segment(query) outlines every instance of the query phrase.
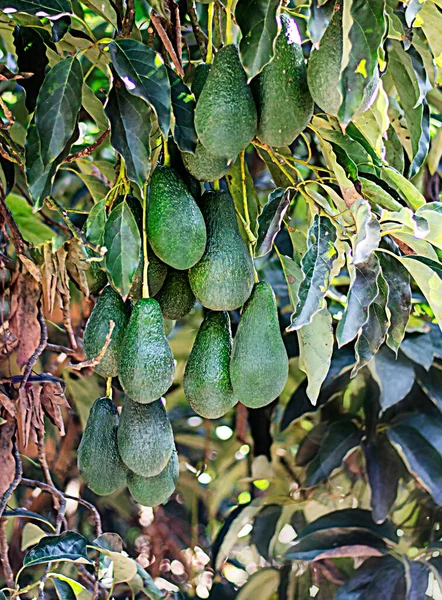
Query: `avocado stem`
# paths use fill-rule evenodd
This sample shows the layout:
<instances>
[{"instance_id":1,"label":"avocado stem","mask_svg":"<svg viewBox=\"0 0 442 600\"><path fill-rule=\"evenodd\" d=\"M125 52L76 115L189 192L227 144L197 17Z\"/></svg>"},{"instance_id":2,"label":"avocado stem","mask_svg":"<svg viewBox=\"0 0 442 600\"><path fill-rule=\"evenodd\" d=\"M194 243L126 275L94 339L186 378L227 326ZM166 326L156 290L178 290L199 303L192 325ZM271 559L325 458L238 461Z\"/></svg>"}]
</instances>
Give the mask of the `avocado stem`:
<instances>
[{"instance_id":1,"label":"avocado stem","mask_svg":"<svg viewBox=\"0 0 442 600\"><path fill-rule=\"evenodd\" d=\"M148 267L149 263L147 249L147 193L148 187L147 182L143 188L143 215L142 228L143 260L142 294L142 298L149 298L148 275Z\"/></svg>"},{"instance_id":2,"label":"avocado stem","mask_svg":"<svg viewBox=\"0 0 442 600\"><path fill-rule=\"evenodd\" d=\"M234 0L227 0L226 11L226 24L225 39L226 45L232 44L233 42L232 23L232 17L231 12L233 1Z\"/></svg>"},{"instance_id":3,"label":"avocado stem","mask_svg":"<svg viewBox=\"0 0 442 600\"><path fill-rule=\"evenodd\" d=\"M106 396L111 399L112 399L112 377L110 377L106 379Z\"/></svg>"},{"instance_id":4,"label":"avocado stem","mask_svg":"<svg viewBox=\"0 0 442 600\"><path fill-rule=\"evenodd\" d=\"M222 39L222 27L221 12L220 7L219 0L216 0L214 4L215 10L214 16L215 32L214 40L215 44L215 48L218 50L222 45L223 40Z\"/></svg>"},{"instance_id":5,"label":"avocado stem","mask_svg":"<svg viewBox=\"0 0 442 600\"><path fill-rule=\"evenodd\" d=\"M164 166L169 167L171 162L171 160L168 148L168 141L166 136L164 136L163 139L163 150L164 158L163 163L164 161Z\"/></svg>"},{"instance_id":6,"label":"avocado stem","mask_svg":"<svg viewBox=\"0 0 442 600\"><path fill-rule=\"evenodd\" d=\"M210 2L208 6L208 23L207 27L208 35L207 51L206 62L207 64L211 64L213 60L213 28L214 6L214 2Z\"/></svg>"},{"instance_id":7,"label":"avocado stem","mask_svg":"<svg viewBox=\"0 0 442 600\"><path fill-rule=\"evenodd\" d=\"M213 189L216 190L220 190L220 185L219 180L215 180L213 183Z\"/></svg>"}]
</instances>

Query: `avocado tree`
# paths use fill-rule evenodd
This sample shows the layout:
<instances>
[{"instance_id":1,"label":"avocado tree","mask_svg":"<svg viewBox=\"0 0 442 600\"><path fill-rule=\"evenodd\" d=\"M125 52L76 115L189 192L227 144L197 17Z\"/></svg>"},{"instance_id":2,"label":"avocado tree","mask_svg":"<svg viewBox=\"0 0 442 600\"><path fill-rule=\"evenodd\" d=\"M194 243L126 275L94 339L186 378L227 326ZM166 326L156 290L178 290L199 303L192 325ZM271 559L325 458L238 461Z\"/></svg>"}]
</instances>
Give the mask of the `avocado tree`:
<instances>
[{"instance_id":1,"label":"avocado tree","mask_svg":"<svg viewBox=\"0 0 442 600\"><path fill-rule=\"evenodd\" d=\"M438 0L226 0L82 0L0 0L0 576L0 600L19 598L103 599L136 597L285 600L425 599L441 597L442 411L442 205L440 198L442 135L442 3Z\"/></svg>"}]
</instances>

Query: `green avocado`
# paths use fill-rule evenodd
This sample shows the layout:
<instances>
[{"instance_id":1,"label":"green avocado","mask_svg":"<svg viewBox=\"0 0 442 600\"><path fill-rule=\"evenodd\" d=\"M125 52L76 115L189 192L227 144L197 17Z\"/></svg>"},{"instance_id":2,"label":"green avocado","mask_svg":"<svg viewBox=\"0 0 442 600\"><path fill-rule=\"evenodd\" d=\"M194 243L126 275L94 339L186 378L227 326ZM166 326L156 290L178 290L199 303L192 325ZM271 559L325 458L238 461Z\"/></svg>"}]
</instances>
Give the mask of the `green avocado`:
<instances>
[{"instance_id":1,"label":"green avocado","mask_svg":"<svg viewBox=\"0 0 442 600\"><path fill-rule=\"evenodd\" d=\"M251 142L255 135L257 124L257 117L256 108L250 88L247 82L247 76L241 64L236 46L228 45L219 50L215 56L213 63L196 105L195 114L195 127L201 144L212 154L232 160Z\"/></svg>"},{"instance_id":2,"label":"green avocado","mask_svg":"<svg viewBox=\"0 0 442 600\"><path fill-rule=\"evenodd\" d=\"M237 402L231 385L229 368L232 345L232 340L229 313L225 312L209 312L202 323L196 338L186 366L183 383L186 397L193 410L202 417L212 419L220 418L230 410Z\"/></svg>"},{"instance_id":3,"label":"green avocado","mask_svg":"<svg viewBox=\"0 0 442 600\"><path fill-rule=\"evenodd\" d=\"M186 152L182 152L182 157L183 163L187 171L194 177L200 181L214 181L219 179L225 175L230 169L231 165L226 158L215 155L211 153L198 141L194 154Z\"/></svg>"},{"instance_id":4,"label":"green avocado","mask_svg":"<svg viewBox=\"0 0 442 600\"><path fill-rule=\"evenodd\" d=\"M162 261L176 269L183 270L190 268L200 259L204 251L206 243L206 230L203 217L199 208L186 186L175 170L168 167L157 166L151 178L150 197L148 206L147 231L149 241L154 252Z\"/></svg>"},{"instance_id":5,"label":"green avocado","mask_svg":"<svg viewBox=\"0 0 442 600\"><path fill-rule=\"evenodd\" d=\"M256 284L250 297L243 309L233 344L230 372L233 390L236 398L246 406L250 408L258 408L266 405L273 401L284 389L288 376L288 359L285 347L281 336L275 297L271 286L266 281Z\"/></svg>"},{"instance_id":6,"label":"green avocado","mask_svg":"<svg viewBox=\"0 0 442 600\"><path fill-rule=\"evenodd\" d=\"M149 295L154 296L158 293L166 280L168 269L167 265L158 258L154 253L149 244L147 244L148 264L148 279ZM131 290L129 295L132 300L139 300L142 296L143 273L144 265L143 248L140 249L140 261L132 282Z\"/></svg>"},{"instance_id":7,"label":"green avocado","mask_svg":"<svg viewBox=\"0 0 442 600\"><path fill-rule=\"evenodd\" d=\"M179 467L178 454L175 449L164 470L157 475L152 477L143 477L133 472L129 472L127 478L127 485L130 492L136 502L144 506L154 507L164 503L170 498L176 487L179 475Z\"/></svg>"},{"instance_id":8,"label":"green avocado","mask_svg":"<svg viewBox=\"0 0 442 600\"><path fill-rule=\"evenodd\" d=\"M236 215L232 199L227 191L208 191L203 194L200 205L207 226L207 246L202 258L189 272L189 279L191 287L198 301L207 308L214 310L233 310L243 305L249 296L253 287L254 279L254 272L253 263L246 244L239 231Z\"/></svg>"},{"instance_id":9,"label":"green avocado","mask_svg":"<svg viewBox=\"0 0 442 600\"><path fill-rule=\"evenodd\" d=\"M142 404L146 404L158 399L167 391L173 382L175 363L172 351L165 335L162 312L159 303L152 297L138 300L134 307L121 346L118 363L118 377L124 392L134 401Z\"/></svg>"},{"instance_id":10,"label":"green avocado","mask_svg":"<svg viewBox=\"0 0 442 600\"><path fill-rule=\"evenodd\" d=\"M130 312L129 306L125 304L118 293L113 290L110 286L107 286L98 298L85 327L83 343L85 353L88 360L97 357L105 344L106 338L110 330L110 320L114 321L115 325L112 334L110 343L106 350L102 359L94 368L97 373L105 378L118 376L118 357L121 347L125 331L129 322Z\"/></svg>"},{"instance_id":11,"label":"green avocado","mask_svg":"<svg viewBox=\"0 0 442 600\"><path fill-rule=\"evenodd\" d=\"M194 74L191 89L193 93L197 102L201 94L203 88L206 82L211 68L211 64L205 63L199 63L196 68Z\"/></svg>"},{"instance_id":12,"label":"green avocado","mask_svg":"<svg viewBox=\"0 0 442 600\"><path fill-rule=\"evenodd\" d=\"M306 127L310 120L313 113L313 101L309 92L304 55L301 47L298 27L295 20L284 14L281 17L282 29L276 40L274 58L253 81L253 89L258 110L258 129L257 136L266 144L277 147L290 145L295 139Z\"/></svg>"},{"instance_id":13,"label":"green avocado","mask_svg":"<svg viewBox=\"0 0 442 600\"><path fill-rule=\"evenodd\" d=\"M78 450L78 469L87 482L89 487L98 495L108 495L125 485L127 470L119 454L117 442L117 433L119 418L117 408L110 398L102 397L95 401L90 411L88 419Z\"/></svg>"},{"instance_id":14,"label":"green avocado","mask_svg":"<svg viewBox=\"0 0 442 600\"><path fill-rule=\"evenodd\" d=\"M166 280L163 286L155 298L160 305L164 319L175 320L185 317L191 311L195 303L195 297L190 287L188 275L187 271L170 270Z\"/></svg>"},{"instance_id":15,"label":"green avocado","mask_svg":"<svg viewBox=\"0 0 442 600\"><path fill-rule=\"evenodd\" d=\"M118 447L122 460L130 470L144 477L152 477L164 470L172 454L174 447L173 431L161 398L149 404L140 404L126 397L123 404L118 431Z\"/></svg>"}]
</instances>

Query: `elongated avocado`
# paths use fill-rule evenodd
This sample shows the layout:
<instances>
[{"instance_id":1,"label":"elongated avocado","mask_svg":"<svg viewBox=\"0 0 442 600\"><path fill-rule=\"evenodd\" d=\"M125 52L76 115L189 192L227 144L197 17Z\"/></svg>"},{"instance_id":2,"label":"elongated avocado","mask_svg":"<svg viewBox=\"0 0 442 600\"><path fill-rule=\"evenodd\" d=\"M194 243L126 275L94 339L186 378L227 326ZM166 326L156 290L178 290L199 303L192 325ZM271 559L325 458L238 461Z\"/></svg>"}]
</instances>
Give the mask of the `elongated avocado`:
<instances>
[{"instance_id":1,"label":"elongated avocado","mask_svg":"<svg viewBox=\"0 0 442 600\"><path fill-rule=\"evenodd\" d=\"M224 176L230 169L231 165L226 158L215 155L211 153L198 141L196 149L194 154L188 153L182 153L182 157L183 163L187 171L194 177L200 181L214 181Z\"/></svg>"},{"instance_id":2,"label":"elongated avocado","mask_svg":"<svg viewBox=\"0 0 442 600\"><path fill-rule=\"evenodd\" d=\"M202 195L200 206L207 226L207 246L202 258L189 272L189 279L191 287L198 301L207 308L214 310L233 310L243 305L249 296L253 287L254 277L253 263L246 244L239 231L237 220L232 199L227 191L209 191Z\"/></svg>"},{"instance_id":3,"label":"elongated avocado","mask_svg":"<svg viewBox=\"0 0 442 600\"><path fill-rule=\"evenodd\" d=\"M154 507L164 503L170 498L176 487L179 475L179 467L178 454L175 449L164 470L154 477L143 477L129 471L127 478L127 485L130 492L137 503L150 507Z\"/></svg>"},{"instance_id":4,"label":"elongated avocado","mask_svg":"<svg viewBox=\"0 0 442 600\"><path fill-rule=\"evenodd\" d=\"M166 392L172 383L175 369L175 363L172 351L165 335L163 318L160 306L154 298L146 298L138 301L135 305L122 342L118 365L118 372L119 380L125 393L133 400L139 403L145 404L155 401Z\"/></svg>"},{"instance_id":5,"label":"elongated avocado","mask_svg":"<svg viewBox=\"0 0 442 600\"><path fill-rule=\"evenodd\" d=\"M271 287L266 281L256 284L250 297L243 309L233 344L230 372L233 390L235 397L246 406L252 408L258 408L266 405L273 401L284 389L288 376L288 358L281 336L275 297Z\"/></svg>"},{"instance_id":6,"label":"elongated avocado","mask_svg":"<svg viewBox=\"0 0 442 600\"><path fill-rule=\"evenodd\" d=\"M166 280L168 269L167 265L158 258L148 243L147 247L148 259L148 279L149 295L154 296L158 293ZM144 265L143 248L140 249L140 262L134 276L130 293L131 300L139 300L142 296L143 273Z\"/></svg>"},{"instance_id":7,"label":"elongated avocado","mask_svg":"<svg viewBox=\"0 0 442 600\"><path fill-rule=\"evenodd\" d=\"M125 485L127 470L119 454L117 440L117 431L119 419L117 408L110 398L103 397L96 400L91 408L88 419L78 450L78 469L87 482L89 487L98 495L108 495Z\"/></svg>"},{"instance_id":8,"label":"elongated avocado","mask_svg":"<svg viewBox=\"0 0 442 600\"><path fill-rule=\"evenodd\" d=\"M197 102L201 94L203 88L207 80L207 78L211 68L211 64L205 63L199 63L195 70L191 88Z\"/></svg>"},{"instance_id":9,"label":"elongated avocado","mask_svg":"<svg viewBox=\"0 0 442 600\"><path fill-rule=\"evenodd\" d=\"M114 321L115 325L112 334L110 343L106 350L104 355L100 362L94 368L97 373L105 378L118 376L118 356L120 351L125 330L129 321L130 311L128 305L124 303L118 293L113 290L110 286L107 286L98 298L85 327L83 343L84 348L87 359L92 359L97 357L105 344L107 336L110 330L110 320Z\"/></svg>"},{"instance_id":10,"label":"elongated avocado","mask_svg":"<svg viewBox=\"0 0 442 600\"><path fill-rule=\"evenodd\" d=\"M188 275L187 271L170 270L166 280L162 288L157 295L156 299L160 305L164 319L175 320L185 317L191 311L195 303L195 297L190 287Z\"/></svg>"},{"instance_id":11,"label":"elongated avocado","mask_svg":"<svg viewBox=\"0 0 442 600\"><path fill-rule=\"evenodd\" d=\"M192 409L202 417L213 419L220 418L234 406L237 401L234 395L230 379L230 358L232 346L232 339L228 312L209 312L202 323L196 338L186 366L183 383L186 397Z\"/></svg>"},{"instance_id":12,"label":"elongated avocado","mask_svg":"<svg viewBox=\"0 0 442 600\"><path fill-rule=\"evenodd\" d=\"M126 396L123 403L117 437L119 453L123 461L130 470L144 477L152 477L164 470L172 454L174 447L173 431L165 409L161 399L149 404L144 405L133 401Z\"/></svg>"}]
</instances>

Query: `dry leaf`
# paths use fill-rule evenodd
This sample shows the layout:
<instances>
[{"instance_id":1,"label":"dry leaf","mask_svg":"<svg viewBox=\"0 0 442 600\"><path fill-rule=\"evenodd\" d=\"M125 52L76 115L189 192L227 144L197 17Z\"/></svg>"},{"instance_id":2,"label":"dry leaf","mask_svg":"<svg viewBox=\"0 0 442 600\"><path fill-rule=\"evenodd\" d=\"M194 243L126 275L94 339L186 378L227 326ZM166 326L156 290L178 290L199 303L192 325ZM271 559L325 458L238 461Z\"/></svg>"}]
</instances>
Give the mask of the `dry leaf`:
<instances>
[{"instance_id":1,"label":"dry leaf","mask_svg":"<svg viewBox=\"0 0 442 600\"><path fill-rule=\"evenodd\" d=\"M61 436L65 436L65 431L61 411L61 407L69 407L69 404L62 390L61 385L57 383L48 382L43 385L42 393L40 398L42 406L46 414L60 431Z\"/></svg>"},{"instance_id":2,"label":"dry leaf","mask_svg":"<svg viewBox=\"0 0 442 600\"><path fill-rule=\"evenodd\" d=\"M15 461L12 452L12 440L16 427L15 420L9 418L0 427L0 466L1 464L0 473L0 497L4 494L14 479L15 471Z\"/></svg>"},{"instance_id":3,"label":"dry leaf","mask_svg":"<svg viewBox=\"0 0 442 600\"><path fill-rule=\"evenodd\" d=\"M9 414L11 417L15 418L17 413L16 405L15 405L14 401L7 396L7 395L2 392L0 392L0 405L2 405Z\"/></svg>"},{"instance_id":4,"label":"dry leaf","mask_svg":"<svg viewBox=\"0 0 442 600\"><path fill-rule=\"evenodd\" d=\"M38 305L41 295L41 289L39 284L30 273L20 273L11 291L11 316L9 322L9 329L18 342L17 349L17 363L20 368L24 366L40 344L41 328L37 318L38 312Z\"/></svg>"}]
</instances>

